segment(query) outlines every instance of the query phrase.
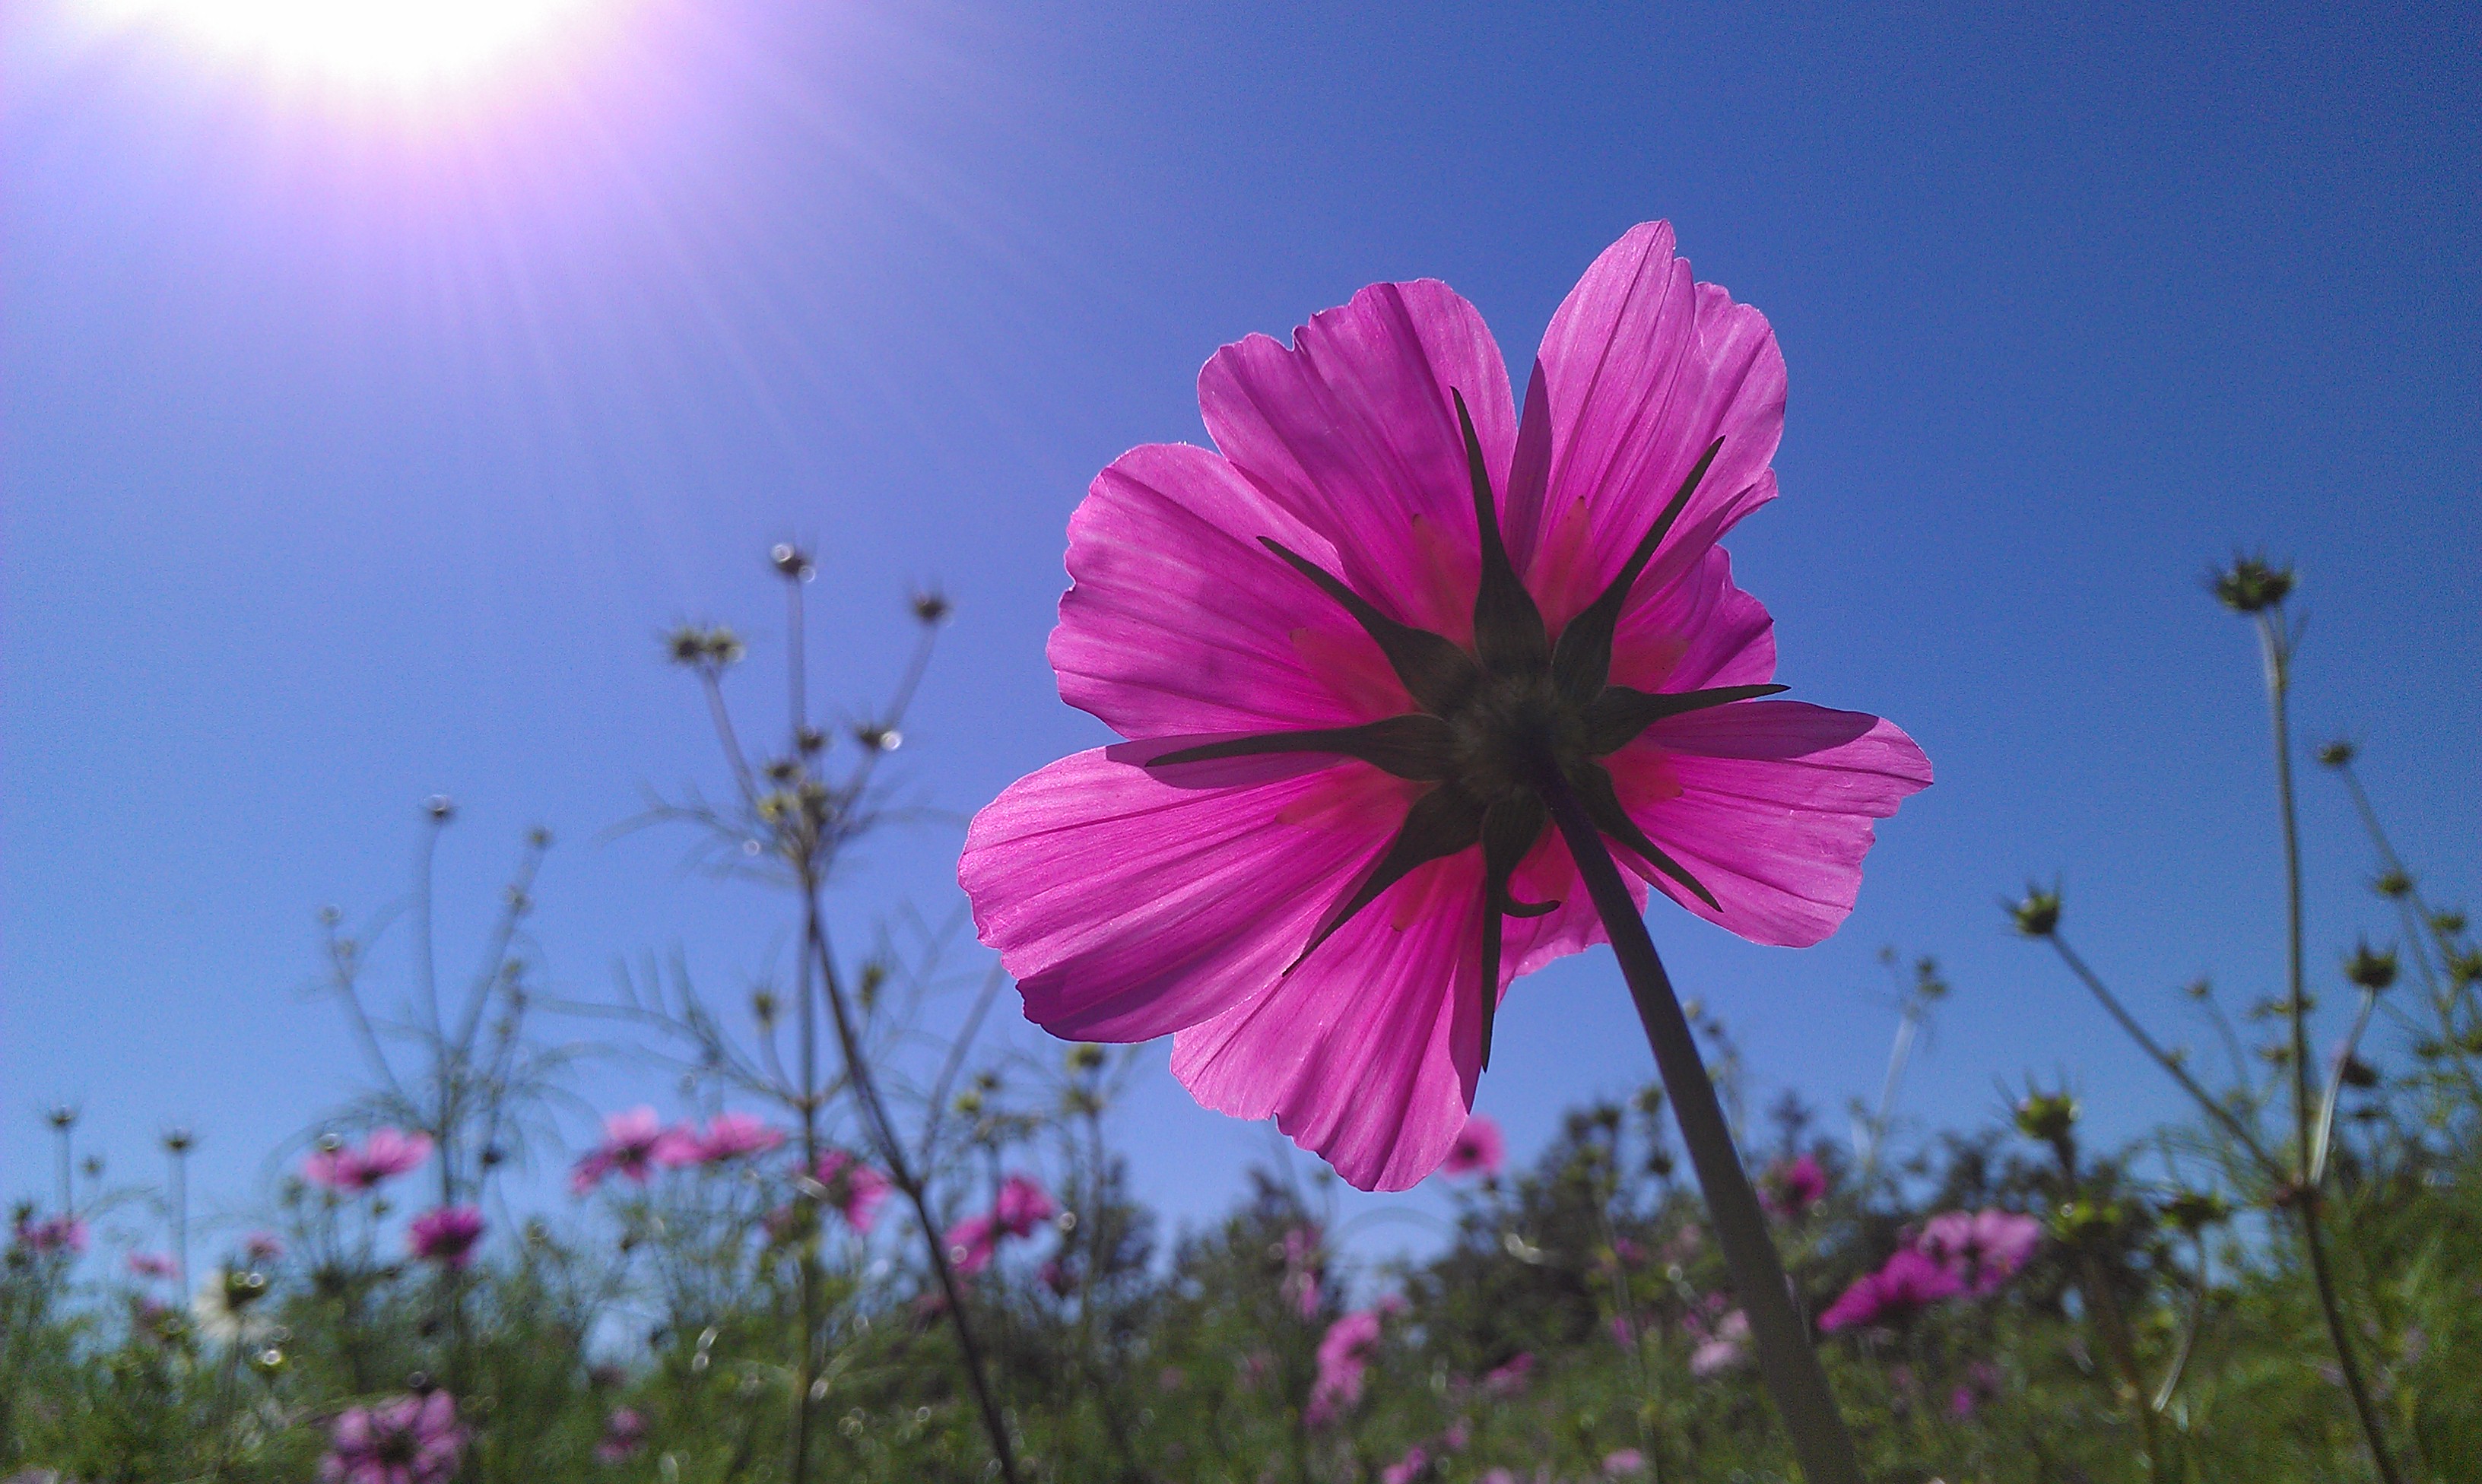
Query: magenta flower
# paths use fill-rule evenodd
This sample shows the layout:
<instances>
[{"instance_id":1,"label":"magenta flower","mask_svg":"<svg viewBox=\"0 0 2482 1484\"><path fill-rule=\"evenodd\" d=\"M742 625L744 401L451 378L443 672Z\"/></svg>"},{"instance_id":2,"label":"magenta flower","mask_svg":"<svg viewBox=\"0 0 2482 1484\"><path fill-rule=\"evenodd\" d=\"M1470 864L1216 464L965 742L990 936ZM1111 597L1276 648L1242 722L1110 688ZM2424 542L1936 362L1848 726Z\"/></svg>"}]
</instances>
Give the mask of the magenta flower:
<instances>
[{"instance_id":1,"label":"magenta flower","mask_svg":"<svg viewBox=\"0 0 2482 1484\"><path fill-rule=\"evenodd\" d=\"M286 1251L285 1243L275 1234L263 1231L254 1231L244 1238L244 1253L252 1264L270 1263L281 1260Z\"/></svg>"},{"instance_id":2,"label":"magenta flower","mask_svg":"<svg viewBox=\"0 0 2482 1484\"><path fill-rule=\"evenodd\" d=\"M1317 1315L1321 1301L1321 1274L1325 1263L1322 1234L1317 1226L1297 1226L1286 1230L1282 1244L1285 1267L1285 1274L1280 1286L1280 1292L1290 1300L1301 1317L1307 1320Z\"/></svg>"},{"instance_id":3,"label":"magenta flower","mask_svg":"<svg viewBox=\"0 0 2482 1484\"><path fill-rule=\"evenodd\" d=\"M363 1192L421 1165L434 1150L434 1139L421 1133L407 1134L389 1126L374 1130L360 1148L344 1145L316 1151L304 1161L303 1175L312 1183L342 1192Z\"/></svg>"},{"instance_id":4,"label":"magenta flower","mask_svg":"<svg viewBox=\"0 0 2482 1484\"><path fill-rule=\"evenodd\" d=\"M697 1162L712 1163L771 1152L786 1143L785 1133L750 1115L727 1112L717 1114L695 1142Z\"/></svg>"},{"instance_id":5,"label":"magenta flower","mask_svg":"<svg viewBox=\"0 0 2482 1484\"><path fill-rule=\"evenodd\" d=\"M1494 1175L1504 1166L1505 1143L1501 1130L1494 1120L1476 1113L1468 1117L1451 1143L1439 1168L1451 1176L1472 1174Z\"/></svg>"},{"instance_id":6,"label":"magenta flower","mask_svg":"<svg viewBox=\"0 0 2482 1484\"><path fill-rule=\"evenodd\" d=\"M1381 1472L1381 1484L1411 1484L1422 1476L1429 1468L1431 1460L1428 1450L1418 1444L1410 1447L1398 1461L1384 1468Z\"/></svg>"},{"instance_id":7,"label":"magenta flower","mask_svg":"<svg viewBox=\"0 0 2482 1484\"><path fill-rule=\"evenodd\" d=\"M170 1256L158 1253L131 1252L125 1261L129 1271L135 1276L151 1279L164 1279L175 1276L177 1269L175 1263Z\"/></svg>"},{"instance_id":8,"label":"magenta flower","mask_svg":"<svg viewBox=\"0 0 2482 1484\"><path fill-rule=\"evenodd\" d=\"M604 1140L574 1165L570 1183L573 1194L584 1195L596 1187L607 1174L617 1172L642 1185L650 1179L657 1164L690 1162L683 1157L695 1144L695 1136L681 1130L665 1130L651 1106L643 1106L606 1116Z\"/></svg>"},{"instance_id":9,"label":"magenta flower","mask_svg":"<svg viewBox=\"0 0 2482 1484\"><path fill-rule=\"evenodd\" d=\"M1602 1471L1607 1478L1618 1478L1644 1472L1647 1469L1646 1461L1640 1450L1633 1448L1621 1448L1608 1453L1602 1463Z\"/></svg>"},{"instance_id":10,"label":"magenta flower","mask_svg":"<svg viewBox=\"0 0 2482 1484\"><path fill-rule=\"evenodd\" d=\"M1360 1399L1366 1367L1382 1336L1382 1317L1376 1311L1359 1311L1342 1315L1330 1326L1316 1351L1317 1373L1305 1416L1311 1425L1327 1425Z\"/></svg>"},{"instance_id":11,"label":"magenta flower","mask_svg":"<svg viewBox=\"0 0 2482 1484\"><path fill-rule=\"evenodd\" d=\"M408 1227L408 1247L412 1256L454 1270L465 1268L485 1230L485 1221L478 1209L470 1206L450 1206L428 1211L412 1218Z\"/></svg>"},{"instance_id":12,"label":"magenta flower","mask_svg":"<svg viewBox=\"0 0 2482 1484\"><path fill-rule=\"evenodd\" d=\"M646 1419L634 1409L620 1406L609 1415L604 1432L594 1448L597 1461L610 1465L624 1462L643 1447L647 1430Z\"/></svg>"},{"instance_id":13,"label":"magenta flower","mask_svg":"<svg viewBox=\"0 0 2482 1484\"><path fill-rule=\"evenodd\" d=\"M1481 1384L1487 1393L1501 1397L1512 1396L1525 1390L1534 1366L1534 1359L1530 1352L1521 1352L1484 1375Z\"/></svg>"},{"instance_id":14,"label":"magenta flower","mask_svg":"<svg viewBox=\"0 0 2482 1484\"><path fill-rule=\"evenodd\" d=\"M1038 1182L1022 1174L1012 1174L1005 1179L995 1200L992 1219L1010 1235L1020 1238L1030 1236L1037 1225L1052 1218L1058 1211L1052 1197Z\"/></svg>"},{"instance_id":15,"label":"magenta flower","mask_svg":"<svg viewBox=\"0 0 2482 1484\"><path fill-rule=\"evenodd\" d=\"M1969 1419L1984 1406L1997 1399L2001 1393L2004 1375L1996 1366L1986 1360L1974 1360L1967 1365L1965 1379L1954 1388L1950 1400L1949 1415L1960 1420Z\"/></svg>"},{"instance_id":16,"label":"magenta flower","mask_svg":"<svg viewBox=\"0 0 2482 1484\"><path fill-rule=\"evenodd\" d=\"M454 1402L444 1391L426 1394L398 1396L369 1408L352 1407L337 1417L331 1427L330 1450L321 1463L320 1477L328 1484L444 1484L455 1474L463 1434L456 1422Z\"/></svg>"},{"instance_id":17,"label":"magenta flower","mask_svg":"<svg viewBox=\"0 0 2482 1484\"><path fill-rule=\"evenodd\" d=\"M1832 1332L1848 1328L1896 1325L1937 1303L1959 1293L1964 1286L1951 1270L1913 1248L1903 1248L1891 1256L1880 1270L1858 1280L1817 1318L1819 1329Z\"/></svg>"},{"instance_id":18,"label":"magenta flower","mask_svg":"<svg viewBox=\"0 0 2482 1484\"><path fill-rule=\"evenodd\" d=\"M958 1276L973 1276L988 1267L995 1256L1001 1230L990 1215L983 1214L965 1218L952 1225L941 1237L950 1264Z\"/></svg>"},{"instance_id":19,"label":"magenta flower","mask_svg":"<svg viewBox=\"0 0 2482 1484\"><path fill-rule=\"evenodd\" d=\"M1994 1294L2020 1268L2040 1243L2043 1226L2035 1217L1991 1209L1977 1212L1950 1211L1929 1217L1913 1247L1949 1271L1977 1297Z\"/></svg>"},{"instance_id":20,"label":"magenta flower","mask_svg":"<svg viewBox=\"0 0 2482 1484\"><path fill-rule=\"evenodd\" d=\"M857 1234L867 1235L875 1223L877 1211L888 1194L891 1185L885 1176L846 1150L831 1149L820 1156L814 1174L827 1192L826 1201Z\"/></svg>"},{"instance_id":21,"label":"magenta flower","mask_svg":"<svg viewBox=\"0 0 2482 1484\"><path fill-rule=\"evenodd\" d=\"M1296 331L1291 348L1258 335L1219 351L1200 378L1201 409L1217 450L1150 444L1100 474L1069 524L1069 592L1048 650L1065 696L1129 741L1060 761L1014 785L973 820L959 871L982 935L1017 977L1029 1017L1064 1038L1131 1042L1175 1033L1175 1072L1203 1106L1277 1125L1360 1188L1407 1188L1439 1165L1467 1118L1498 1002L1513 977L1602 938L1599 922L1541 797L1544 779L1565 783L1635 875L1697 914L1760 943L1814 944L1849 915L1874 821L1931 780L1927 761L1902 731L1875 717L1777 700L1769 615L1733 583L1718 538L1773 495L1785 374L1764 318L1692 276L1662 222L1635 227L1590 267L1545 332L1519 418L1500 351L1471 305L1437 281L1375 285Z\"/></svg>"},{"instance_id":22,"label":"magenta flower","mask_svg":"<svg viewBox=\"0 0 2482 1484\"><path fill-rule=\"evenodd\" d=\"M1782 1159L1771 1165L1761 1178L1762 1200L1770 1213L1785 1220L1797 1220L1828 1193L1829 1184L1825 1170L1813 1156L1806 1153L1788 1159Z\"/></svg>"},{"instance_id":23,"label":"magenta flower","mask_svg":"<svg viewBox=\"0 0 2482 1484\"><path fill-rule=\"evenodd\" d=\"M75 1255L84 1253L89 1243L89 1227L84 1220L68 1215L56 1215L38 1220L28 1217L18 1218L13 1229L13 1237L16 1244L28 1252L39 1256L57 1254Z\"/></svg>"}]
</instances>

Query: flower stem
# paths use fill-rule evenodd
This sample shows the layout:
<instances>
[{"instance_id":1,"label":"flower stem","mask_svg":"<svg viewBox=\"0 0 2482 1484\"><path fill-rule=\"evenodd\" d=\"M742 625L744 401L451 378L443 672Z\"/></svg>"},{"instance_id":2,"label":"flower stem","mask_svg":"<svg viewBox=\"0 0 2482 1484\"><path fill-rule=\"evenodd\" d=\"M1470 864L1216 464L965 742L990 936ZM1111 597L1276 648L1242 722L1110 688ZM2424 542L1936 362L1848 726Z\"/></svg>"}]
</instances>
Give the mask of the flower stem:
<instances>
[{"instance_id":1,"label":"flower stem","mask_svg":"<svg viewBox=\"0 0 2482 1484\"><path fill-rule=\"evenodd\" d=\"M1683 1013L1644 923L1599 833L1563 778L1547 768L1541 789L1588 887L1632 995L1719 1237L1733 1284L1751 1325L1762 1378L1786 1425L1807 1484L1862 1484L1860 1464L1802 1320L1793 1309L1787 1279Z\"/></svg>"},{"instance_id":2,"label":"flower stem","mask_svg":"<svg viewBox=\"0 0 2482 1484\"><path fill-rule=\"evenodd\" d=\"M2257 613L2264 656L2285 865L2288 1009L2297 1147L2302 1178L2295 1206L2321 1310L2341 1374L2378 1473L2387 1484L2398 1484L2400 1480L2344 1320L2321 1228L2319 1192L2310 1175L2314 1117L2309 1052L2304 950L2302 874L2295 794L2291 767L2287 707L2291 645L2280 606Z\"/></svg>"}]
</instances>

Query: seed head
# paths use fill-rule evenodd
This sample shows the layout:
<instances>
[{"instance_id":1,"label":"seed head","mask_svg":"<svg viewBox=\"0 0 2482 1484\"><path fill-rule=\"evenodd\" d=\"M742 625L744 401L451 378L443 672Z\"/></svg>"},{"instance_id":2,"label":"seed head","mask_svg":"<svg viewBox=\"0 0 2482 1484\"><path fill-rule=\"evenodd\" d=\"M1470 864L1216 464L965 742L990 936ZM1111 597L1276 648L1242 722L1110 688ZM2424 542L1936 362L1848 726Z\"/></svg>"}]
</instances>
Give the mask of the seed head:
<instances>
[{"instance_id":1,"label":"seed head","mask_svg":"<svg viewBox=\"0 0 2482 1484\"><path fill-rule=\"evenodd\" d=\"M927 626L936 626L945 621L953 613L953 605L947 597L936 589L927 589L916 593L910 600L911 609L917 620Z\"/></svg>"},{"instance_id":2,"label":"seed head","mask_svg":"<svg viewBox=\"0 0 2482 1484\"><path fill-rule=\"evenodd\" d=\"M2338 739L2320 745L2314 754L2318 763L2331 768L2341 768L2349 765L2356 756L2356 745L2347 740Z\"/></svg>"},{"instance_id":3,"label":"seed head","mask_svg":"<svg viewBox=\"0 0 2482 1484\"><path fill-rule=\"evenodd\" d=\"M2375 951L2364 942L2343 961L2345 976L2354 984L2374 992L2388 989L2396 979L2398 967L2396 955L2392 950Z\"/></svg>"},{"instance_id":4,"label":"seed head","mask_svg":"<svg viewBox=\"0 0 2482 1484\"><path fill-rule=\"evenodd\" d=\"M2431 925L2436 932L2449 936L2455 936L2463 933L2468 925L2467 916L2462 911L2447 910L2435 913L2430 920Z\"/></svg>"},{"instance_id":5,"label":"seed head","mask_svg":"<svg viewBox=\"0 0 2482 1484\"><path fill-rule=\"evenodd\" d=\"M2446 962L2449 975L2459 987L2482 982L2482 950L2470 950L2450 956Z\"/></svg>"},{"instance_id":6,"label":"seed head","mask_svg":"<svg viewBox=\"0 0 2482 1484\"><path fill-rule=\"evenodd\" d=\"M2049 938L2055 933L2062 912L2061 897L2057 890L2044 891L2029 885L2025 896L2008 908L2019 932L2024 936L2040 939Z\"/></svg>"},{"instance_id":7,"label":"seed head","mask_svg":"<svg viewBox=\"0 0 2482 1484\"><path fill-rule=\"evenodd\" d=\"M176 1126L166 1131L161 1136L162 1145L168 1152L177 1156L184 1155L194 1148L197 1141L193 1132L186 1128Z\"/></svg>"},{"instance_id":8,"label":"seed head","mask_svg":"<svg viewBox=\"0 0 2482 1484\"><path fill-rule=\"evenodd\" d=\"M1090 1043L1078 1043L1069 1048L1065 1058L1069 1069L1073 1073L1087 1073L1100 1067L1105 1061L1106 1054L1103 1047Z\"/></svg>"},{"instance_id":9,"label":"seed head","mask_svg":"<svg viewBox=\"0 0 2482 1484\"><path fill-rule=\"evenodd\" d=\"M2294 574L2290 568L2274 566L2263 556L2236 557L2230 566L2212 574L2207 583L2218 600L2233 612L2253 614L2281 605L2294 586Z\"/></svg>"},{"instance_id":10,"label":"seed head","mask_svg":"<svg viewBox=\"0 0 2482 1484\"><path fill-rule=\"evenodd\" d=\"M704 662L707 656L705 633L696 626L684 624L670 631L663 639L668 658L673 664L683 665L696 665Z\"/></svg>"},{"instance_id":11,"label":"seed head","mask_svg":"<svg viewBox=\"0 0 2482 1484\"><path fill-rule=\"evenodd\" d=\"M456 812L455 801L445 794L432 794L423 802L426 816L436 822L444 824L452 820Z\"/></svg>"},{"instance_id":12,"label":"seed head","mask_svg":"<svg viewBox=\"0 0 2482 1484\"><path fill-rule=\"evenodd\" d=\"M58 1105L49 1109L46 1115L47 1122L53 1129L65 1132L74 1126L79 1116L78 1108L66 1105Z\"/></svg>"},{"instance_id":13,"label":"seed head","mask_svg":"<svg viewBox=\"0 0 2482 1484\"><path fill-rule=\"evenodd\" d=\"M791 543L777 543L770 551L770 563L782 575L791 580L807 581L813 576L815 568L808 555Z\"/></svg>"},{"instance_id":14,"label":"seed head","mask_svg":"<svg viewBox=\"0 0 2482 1484\"><path fill-rule=\"evenodd\" d=\"M867 750L876 753L895 750L902 745L903 738L901 732L894 728L875 723L862 723L853 727L853 735L858 742Z\"/></svg>"}]
</instances>

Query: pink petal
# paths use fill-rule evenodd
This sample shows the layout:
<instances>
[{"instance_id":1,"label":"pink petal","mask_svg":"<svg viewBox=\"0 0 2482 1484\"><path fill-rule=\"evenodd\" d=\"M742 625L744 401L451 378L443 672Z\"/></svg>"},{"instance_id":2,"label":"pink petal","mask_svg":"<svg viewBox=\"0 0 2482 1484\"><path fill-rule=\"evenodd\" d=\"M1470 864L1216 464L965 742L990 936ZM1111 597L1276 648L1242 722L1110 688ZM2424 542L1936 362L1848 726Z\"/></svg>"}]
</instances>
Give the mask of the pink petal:
<instances>
[{"instance_id":1,"label":"pink petal","mask_svg":"<svg viewBox=\"0 0 2482 1484\"><path fill-rule=\"evenodd\" d=\"M1555 625L1564 623L1606 586L1716 436L1725 446L1636 590L1641 596L1663 589L1732 524L1776 493L1769 464L1781 436L1785 390L1784 365L1765 318L1715 286L1695 284L1687 261L1677 258L1668 222L1635 226L1595 261L1556 312L1538 352L1548 407L1549 455L1539 508L1521 481L1509 501L1508 536L1513 557Z\"/></svg>"},{"instance_id":2,"label":"pink petal","mask_svg":"<svg viewBox=\"0 0 2482 1484\"><path fill-rule=\"evenodd\" d=\"M1280 1130L1329 1161L1345 1180L1361 1189L1404 1189L1440 1165L1466 1122L1479 1062L1480 851L1469 849L1413 872L1383 895L1299 966L1247 1002L1176 1035L1172 1069L1201 1105L1242 1118L1275 1117ZM1532 899L1560 899L1562 908L1540 919L1508 919L1499 995L1518 974L1600 939L1599 927L1563 846L1546 834L1518 881L1568 885Z\"/></svg>"},{"instance_id":3,"label":"pink petal","mask_svg":"<svg viewBox=\"0 0 2482 1484\"><path fill-rule=\"evenodd\" d=\"M1475 308L1442 283L1423 280L1371 286L1296 330L1291 349L1259 334L1221 349L1201 373L1201 409L1218 448L1277 504L1333 541L1342 564L1335 574L1365 597L1402 620L1463 639L1469 635L1477 543L1465 446L1450 392L1462 392L1493 474L1511 467L1516 422L1503 356Z\"/></svg>"},{"instance_id":4,"label":"pink petal","mask_svg":"<svg viewBox=\"0 0 2482 1484\"><path fill-rule=\"evenodd\" d=\"M1077 753L1017 782L973 819L960 866L960 879L973 902L978 934L1017 979L1029 1018L1064 1038L1133 1042L1170 1033L1247 1002L1272 982L1303 949L1323 915L1398 827L1417 787L1360 763L1302 755L1168 768L1196 784L1185 787L1128 761L1186 743L1178 740Z\"/></svg>"},{"instance_id":5,"label":"pink petal","mask_svg":"<svg viewBox=\"0 0 2482 1484\"><path fill-rule=\"evenodd\" d=\"M1338 563L1333 544L1286 512L1215 453L1181 445L1147 445L1128 452L1098 476L1070 521L1068 567L1073 581L1047 649L1065 698L1130 738L1354 724L1413 709L1378 648L1342 609L1261 544L1268 536L1333 571Z\"/></svg>"},{"instance_id":6,"label":"pink petal","mask_svg":"<svg viewBox=\"0 0 2482 1484\"><path fill-rule=\"evenodd\" d=\"M1756 943L1800 947L1822 941L1848 917L1859 891L1862 859L1874 839L1873 824L1933 780L1928 759L1903 731L1879 717L1785 701L1749 701L1667 718L1609 760L1624 803L1647 834L1717 896L1724 909L1716 912L1649 866L1640 872L1690 911Z\"/></svg>"},{"instance_id":7,"label":"pink petal","mask_svg":"<svg viewBox=\"0 0 2482 1484\"><path fill-rule=\"evenodd\" d=\"M1724 686L1766 683L1774 678L1776 657L1771 617L1759 601L1733 584L1729 555L1711 546L1680 579L1652 591L1642 582L1614 637L1611 682L1650 691L1678 691Z\"/></svg>"}]
</instances>

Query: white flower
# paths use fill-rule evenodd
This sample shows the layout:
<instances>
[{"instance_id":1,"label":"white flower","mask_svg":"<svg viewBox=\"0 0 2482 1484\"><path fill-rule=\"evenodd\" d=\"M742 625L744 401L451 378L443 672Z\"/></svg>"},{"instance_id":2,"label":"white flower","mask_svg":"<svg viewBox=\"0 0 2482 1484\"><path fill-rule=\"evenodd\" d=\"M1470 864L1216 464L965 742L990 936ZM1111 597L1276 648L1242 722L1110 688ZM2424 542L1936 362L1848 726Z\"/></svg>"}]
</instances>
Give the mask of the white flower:
<instances>
[{"instance_id":1,"label":"white flower","mask_svg":"<svg viewBox=\"0 0 2482 1484\"><path fill-rule=\"evenodd\" d=\"M273 1321L251 1310L266 1291L266 1278L259 1273L220 1268L212 1270L194 1295L192 1312L198 1333L207 1339L225 1344L252 1343L268 1336L274 1329Z\"/></svg>"}]
</instances>

